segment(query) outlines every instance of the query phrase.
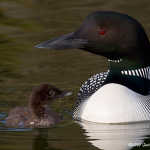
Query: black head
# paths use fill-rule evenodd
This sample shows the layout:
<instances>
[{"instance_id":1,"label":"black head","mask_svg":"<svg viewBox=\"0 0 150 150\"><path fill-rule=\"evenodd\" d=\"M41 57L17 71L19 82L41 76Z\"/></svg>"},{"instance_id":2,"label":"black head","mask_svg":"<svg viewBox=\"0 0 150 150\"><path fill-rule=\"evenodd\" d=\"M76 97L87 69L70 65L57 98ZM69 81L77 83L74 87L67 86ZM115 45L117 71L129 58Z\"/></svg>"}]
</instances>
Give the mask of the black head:
<instances>
[{"instance_id":1,"label":"black head","mask_svg":"<svg viewBox=\"0 0 150 150\"><path fill-rule=\"evenodd\" d=\"M146 65L149 65L150 61L149 60L149 56L148 56L150 53L149 49L150 47L148 38L141 24L136 20L128 15L115 12L103 11L98 11L93 13L92 13L88 16L78 30L76 31L62 36L42 43L36 46L36 47L40 48L59 49L65 49L74 48L83 49L92 53L93 53L107 57L109 59L113 60L124 59L132 62L133 59L136 63L142 63Z\"/></svg>"}]
</instances>

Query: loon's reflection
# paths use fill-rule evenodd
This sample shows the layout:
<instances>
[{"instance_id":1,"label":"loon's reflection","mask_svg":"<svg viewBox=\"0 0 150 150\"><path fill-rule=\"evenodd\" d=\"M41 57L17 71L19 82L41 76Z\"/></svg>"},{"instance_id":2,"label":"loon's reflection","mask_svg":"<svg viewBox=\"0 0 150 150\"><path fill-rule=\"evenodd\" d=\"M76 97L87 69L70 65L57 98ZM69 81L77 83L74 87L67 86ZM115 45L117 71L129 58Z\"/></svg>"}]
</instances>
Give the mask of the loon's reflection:
<instances>
[{"instance_id":1,"label":"loon's reflection","mask_svg":"<svg viewBox=\"0 0 150 150\"><path fill-rule=\"evenodd\" d=\"M150 133L150 122L144 123L143 123L123 124L118 124L114 125L110 124L100 124L88 122L79 122L79 123L85 131L85 135L86 135L90 143L94 146L100 149L109 150L130 150L135 148L136 147L141 147L149 146L148 144L143 141L149 137Z\"/></svg>"}]
</instances>

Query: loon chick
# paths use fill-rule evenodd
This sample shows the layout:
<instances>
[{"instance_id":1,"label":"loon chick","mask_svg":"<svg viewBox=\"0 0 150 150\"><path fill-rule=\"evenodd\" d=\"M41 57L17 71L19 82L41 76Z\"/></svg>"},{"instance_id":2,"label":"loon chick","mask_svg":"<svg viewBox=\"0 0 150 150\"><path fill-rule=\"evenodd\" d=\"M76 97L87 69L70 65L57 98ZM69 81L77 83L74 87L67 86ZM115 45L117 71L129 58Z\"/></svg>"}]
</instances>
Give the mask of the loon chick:
<instances>
[{"instance_id":1,"label":"loon chick","mask_svg":"<svg viewBox=\"0 0 150 150\"><path fill-rule=\"evenodd\" d=\"M54 99L61 98L62 98L65 96L69 96L71 93L72 92L62 91L53 86L49 84L42 84L39 86L34 88L29 98L28 105L28 107L17 107L11 110L10 111L7 118L6 119L6 126L11 127L22 127L20 128L29 127L33 127L31 128L38 127L48 127L55 124L60 122L61 120L61 118L56 112L52 111L48 105L49 101L51 103Z\"/></svg>"},{"instance_id":2,"label":"loon chick","mask_svg":"<svg viewBox=\"0 0 150 150\"><path fill-rule=\"evenodd\" d=\"M36 46L37 48L62 49L68 49L75 48L83 50L99 55L101 55L107 58L109 63L109 68L107 72L100 73L93 76L89 79L82 85L78 94L78 98L75 107L73 117L76 119L102 123L120 123L129 122L150 121L150 53L150 44L147 36L141 24L135 19L131 17L126 14L110 11L98 11L90 14L85 20L78 30L76 31L42 43Z\"/></svg>"}]
</instances>

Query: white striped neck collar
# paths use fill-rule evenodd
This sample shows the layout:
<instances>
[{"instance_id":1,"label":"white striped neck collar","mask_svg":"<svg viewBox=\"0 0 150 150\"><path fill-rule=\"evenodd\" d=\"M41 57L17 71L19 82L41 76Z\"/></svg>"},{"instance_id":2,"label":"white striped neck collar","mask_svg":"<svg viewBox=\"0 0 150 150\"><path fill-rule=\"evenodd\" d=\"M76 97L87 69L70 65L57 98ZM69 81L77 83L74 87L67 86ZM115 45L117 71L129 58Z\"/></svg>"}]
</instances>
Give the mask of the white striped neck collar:
<instances>
[{"instance_id":1,"label":"white striped neck collar","mask_svg":"<svg viewBox=\"0 0 150 150\"><path fill-rule=\"evenodd\" d=\"M109 73L107 78L104 84L111 83L117 83L125 86L141 94L145 95L150 94L150 66L142 64L142 63L140 64L139 62L137 63L122 59L118 59L116 60L108 60L109 64Z\"/></svg>"},{"instance_id":2,"label":"white striped neck collar","mask_svg":"<svg viewBox=\"0 0 150 150\"><path fill-rule=\"evenodd\" d=\"M126 70L122 70L121 73L123 75L131 76L136 77L138 77L150 80L150 66L146 67L144 67L136 69L133 69L129 70L131 69Z\"/></svg>"}]
</instances>

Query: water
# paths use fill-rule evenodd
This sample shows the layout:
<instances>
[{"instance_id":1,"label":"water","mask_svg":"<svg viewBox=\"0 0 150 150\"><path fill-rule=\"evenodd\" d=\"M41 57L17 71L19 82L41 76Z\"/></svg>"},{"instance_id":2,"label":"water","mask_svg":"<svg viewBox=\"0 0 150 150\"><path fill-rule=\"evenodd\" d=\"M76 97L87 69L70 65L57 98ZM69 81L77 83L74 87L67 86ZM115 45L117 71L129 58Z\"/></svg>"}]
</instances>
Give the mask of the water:
<instances>
[{"instance_id":1,"label":"water","mask_svg":"<svg viewBox=\"0 0 150 150\"><path fill-rule=\"evenodd\" d=\"M135 150L139 149L142 150L146 150L150 149L150 122L144 123L138 123L122 125L94 124L96 123L82 122L71 122L69 123L64 123L51 128L31 129L28 128L24 129L11 128L7 128L3 125L1 125L0 132L1 136L0 141L0 149L12 149L17 150L21 149L44 150L52 149L56 150L61 149L66 149L77 150L75 149L84 150L84 149L91 150L103 149L106 150Z\"/></svg>"},{"instance_id":2,"label":"water","mask_svg":"<svg viewBox=\"0 0 150 150\"><path fill-rule=\"evenodd\" d=\"M87 138L90 143L94 146L100 149L109 150L128 150L133 149L136 147L140 149L145 148L150 148L150 143L148 143L144 140L147 140L149 136L148 136L150 133L150 124L149 122L145 123L138 123L117 125L101 124L87 123L80 123L83 128L86 132L83 134L87 135L88 138Z\"/></svg>"},{"instance_id":3,"label":"water","mask_svg":"<svg viewBox=\"0 0 150 150\"><path fill-rule=\"evenodd\" d=\"M55 150L78 150L95 150L99 149L110 150L126 150L130 149L135 150L139 149L144 150L150 150L150 123L144 123L125 125L106 125L94 124L85 122L81 123L72 121L70 114L80 85L92 75L107 70L107 63L105 58L77 50L58 51L39 49L34 48L34 46L44 40L66 33L71 32L78 28L85 17L91 12L98 10L113 10L126 13L138 19L143 25L149 36L150 22L149 16L150 12L149 6L150 2L146 0L139 1L137 0L131 1L113 0L109 1L101 0L67 0L63 1L49 0L1 0L0 3L0 150L22 150L26 149ZM44 82L50 83L62 89L69 90L73 92L72 96L62 100L60 99L53 104L54 110L64 115L64 122L54 127L47 129L18 129L6 128L4 119L10 109L16 106L22 106L27 105L28 97L32 87Z\"/></svg>"}]
</instances>

